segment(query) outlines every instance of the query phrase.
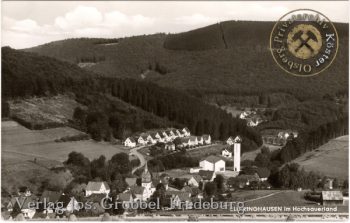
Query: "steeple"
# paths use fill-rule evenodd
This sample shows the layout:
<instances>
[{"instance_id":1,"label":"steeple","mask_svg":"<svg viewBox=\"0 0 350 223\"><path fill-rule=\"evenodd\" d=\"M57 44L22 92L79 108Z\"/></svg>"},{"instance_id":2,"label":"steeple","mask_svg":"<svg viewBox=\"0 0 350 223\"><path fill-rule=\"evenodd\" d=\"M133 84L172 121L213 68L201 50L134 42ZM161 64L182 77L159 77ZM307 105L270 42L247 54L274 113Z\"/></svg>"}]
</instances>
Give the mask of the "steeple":
<instances>
[{"instance_id":1,"label":"steeple","mask_svg":"<svg viewBox=\"0 0 350 223\"><path fill-rule=\"evenodd\" d=\"M142 182L143 183L147 183L151 182L151 175L149 171L148 172L148 167L147 162L146 162L144 170L141 176Z\"/></svg>"}]
</instances>

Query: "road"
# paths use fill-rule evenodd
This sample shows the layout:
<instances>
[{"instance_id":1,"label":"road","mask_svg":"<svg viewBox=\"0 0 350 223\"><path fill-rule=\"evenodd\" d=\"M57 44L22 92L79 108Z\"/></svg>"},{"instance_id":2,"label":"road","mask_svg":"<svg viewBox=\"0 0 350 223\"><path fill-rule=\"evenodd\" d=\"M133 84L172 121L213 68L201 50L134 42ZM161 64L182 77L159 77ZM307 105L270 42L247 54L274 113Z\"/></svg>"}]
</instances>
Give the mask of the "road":
<instances>
[{"instance_id":1,"label":"road","mask_svg":"<svg viewBox=\"0 0 350 223\"><path fill-rule=\"evenodd\" d=\"M137 169L141 168L146 164L146 160L144 156L140 153L139 154L138 150L148 146L138 146L140 147L136 147L130 150L130 155L135 155L140 161L140 162L139 166L133 168L132 170L132 174L134 174L134 173Z\"/></svg>"}]
</instances>

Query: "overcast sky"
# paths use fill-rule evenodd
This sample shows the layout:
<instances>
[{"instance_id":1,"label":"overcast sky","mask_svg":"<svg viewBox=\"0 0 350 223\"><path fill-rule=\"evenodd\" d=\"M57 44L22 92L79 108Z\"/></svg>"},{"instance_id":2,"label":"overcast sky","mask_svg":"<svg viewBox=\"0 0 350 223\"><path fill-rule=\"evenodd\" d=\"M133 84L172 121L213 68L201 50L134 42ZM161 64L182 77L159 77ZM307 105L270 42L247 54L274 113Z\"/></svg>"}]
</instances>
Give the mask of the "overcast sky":
<instances>
[{"instance_id":1,"label":"overcast sky","mask_svg":"<svg viewBox=\"0 0 350 223\"><path fill-rule=\"evenodd\" d=\"M19 49L38 45L56 40L80 37L103 37L107 38L156 33L157 32L173 33L185 31L222 21L231 20L259 20L276 21L284 14L294 9L307 8L319 11L335 22L349 22L348 1L318 2L289 1L255 2L250 1L242 2L212 2L208 1L202 2L177 2L173 1L169 2L135 2L95 2L91 1L87 2L81 1L72 2L64 1L60 2L36 1L22 2L4 1L2 5L2 46L9 46Z\"/></svg>"}]
</instances>

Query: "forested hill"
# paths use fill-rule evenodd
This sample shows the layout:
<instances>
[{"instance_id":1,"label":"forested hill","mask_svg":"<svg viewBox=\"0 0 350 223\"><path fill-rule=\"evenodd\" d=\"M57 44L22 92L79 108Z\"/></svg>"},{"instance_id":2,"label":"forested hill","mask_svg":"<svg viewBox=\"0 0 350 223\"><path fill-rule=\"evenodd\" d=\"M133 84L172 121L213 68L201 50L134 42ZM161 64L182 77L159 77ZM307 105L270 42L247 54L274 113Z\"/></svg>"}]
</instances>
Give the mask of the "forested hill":
<instances>
[{"instance_id":1,"label":"forested hill","mask_svg":"<svg viewBox=\"0 0 350 223\"><path fill-rule=\"evenodd\" d=\"M269 38L274 22L259 22L227 21L187 32L176 34L164 34L148 35L117 39L72 39L53 42L26 50L73 63L99 74L110 77L126 77L141 80L149 80L162 86L185 90L197 96L208 97L218 95L234 96L249 95L269 95L273 93L288 93L299 99L308 99L312 97L322 98L326 94L332 95L347 92L348 86L348 24L335 24L339 35L339 51L336 59L330 68L318 75L300 80L300 78L287 74L279 68L273 59L269 50Z\"/></svg>"},{"instance_id":2,"label":"forested hill","mask_svg":"<svg viewBox=\"0 0 350 223\"><path fill-rule=\"evenodd\" d=\"M149 82L130 79L123 79L99 77L76 66L69 63L31 53L19 51L7 47L2 49L2 87L4 99L56 94L71 92L75 93L77 100L89 107L87 114L77 114L80 123L85 123L89 133L97 134L98 138L107 138L108 132L99 133L108 129L116 135L126 137L119 131L125 132L123 128L126 123L120 116L122 103L116 103L114 99L120 99L127 103L165 120L164 124L171 122L179 126L188 126L193 133L197 135L208 133L215 139L225 139L230 135L235 135L239 134L258 145L262 144L260 135L251 128L247 127L245 121L235 118L218 108L204 103L199 99L177 90L158 86ZM137 115L134 119L140 119ZM153 125L149 127L157 127Z\"/></svg>"}]
</instances>

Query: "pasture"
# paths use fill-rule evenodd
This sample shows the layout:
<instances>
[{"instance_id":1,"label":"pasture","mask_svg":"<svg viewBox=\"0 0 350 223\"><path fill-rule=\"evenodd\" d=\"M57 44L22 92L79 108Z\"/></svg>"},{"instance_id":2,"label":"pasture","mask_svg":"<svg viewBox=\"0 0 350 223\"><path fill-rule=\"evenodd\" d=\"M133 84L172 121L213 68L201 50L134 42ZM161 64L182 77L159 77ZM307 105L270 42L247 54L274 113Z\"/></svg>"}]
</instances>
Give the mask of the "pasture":
<instances>
[{"instance_id":1,"label":"pasture","mask_svg":"<svg viewBox=\"0 0 350 223\"><path fill-rule=\"evenodd\" d=\"M348 174L349 163L348 156L349 152L348 149L349 145L348 136L344 136L331 140L317 149L306 153L299 157L293 161L299 164L303 168L307 171L313 171L322 175L331 177L335 177L341 180L348 179Z\"/></svg>"},{"instance_id":2,"label":"pasture","mask_svg":"<svg viewBox=\"0 0 350 223\"><path fill-rule=\"evenodd\" d=\"M69 153L73 151L80 152L90 159L98 158L100 155L104 155L108 159L115 154L120 152L129 153L129 149L121 145L115 145L105 142L96 142L92 140L77 141L71 142L54 142L54 140L65 136L70 136L81 133L80 131L67 127L63 127L41 130L30 130L12 121L2 122L2 153L8 152L34 157L58 161L62 162L66 160Z\"/></svg>"}]
</instances>

